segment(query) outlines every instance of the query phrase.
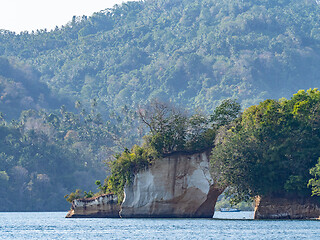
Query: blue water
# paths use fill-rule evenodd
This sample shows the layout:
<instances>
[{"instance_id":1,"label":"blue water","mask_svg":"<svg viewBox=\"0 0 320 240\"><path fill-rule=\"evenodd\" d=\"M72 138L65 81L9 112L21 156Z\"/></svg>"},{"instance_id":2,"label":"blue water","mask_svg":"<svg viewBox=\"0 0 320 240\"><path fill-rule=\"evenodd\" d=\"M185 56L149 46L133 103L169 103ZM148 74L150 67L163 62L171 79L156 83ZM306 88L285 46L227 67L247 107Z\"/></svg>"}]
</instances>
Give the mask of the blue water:
<instances>
[{"instance_id":1,"label":"blue water","mask_svg":"<svg viewBox=\"0 0 320 240\"><path fill-rule=\"evenodd\" d=\"M0 213L0 239L103 239L197 239L301 239L320 239L320 221L300 221L296 220L286 221L281 221L243 220L254 217L252 212L228 213L224 213L216 212L214 216L220 219L65 219L66 212L55 212L53 213ZM242 220L226 220L221 218L239 218Z\"/></svg>"}]
</instances>

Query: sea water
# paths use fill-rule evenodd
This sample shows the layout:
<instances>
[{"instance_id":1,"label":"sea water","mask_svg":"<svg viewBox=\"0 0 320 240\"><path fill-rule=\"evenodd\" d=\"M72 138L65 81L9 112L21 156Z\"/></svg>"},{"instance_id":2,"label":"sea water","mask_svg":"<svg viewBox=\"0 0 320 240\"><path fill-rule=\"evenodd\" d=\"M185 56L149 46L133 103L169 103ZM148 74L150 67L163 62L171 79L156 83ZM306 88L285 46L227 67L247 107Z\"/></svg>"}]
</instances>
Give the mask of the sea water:
<instances>
[{"instance_id":1,"label":"sea water","mask_svg":"<svg viewBox=\"0 0 320 240\"><path fill-rule=\"evenodd\" d=\"M108 218L100 219L65 219L66 212L51 212L33 213L0 213L0 239L108 239L197 239L320 239L320 221L304 220L280 220L276 221L272 220L267 221L263 220L252 220L253 216L253 212L226 213L216 212L214 219L112 219Z\"/></svg>"}]
</instances>

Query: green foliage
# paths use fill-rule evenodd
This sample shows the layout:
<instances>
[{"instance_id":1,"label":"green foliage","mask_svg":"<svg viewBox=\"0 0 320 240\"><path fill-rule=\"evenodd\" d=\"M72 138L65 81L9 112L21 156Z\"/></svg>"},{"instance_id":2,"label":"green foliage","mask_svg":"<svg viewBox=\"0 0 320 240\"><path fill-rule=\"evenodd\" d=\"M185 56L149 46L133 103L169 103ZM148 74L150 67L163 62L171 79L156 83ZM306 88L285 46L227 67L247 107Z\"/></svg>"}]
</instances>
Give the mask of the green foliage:
<instances>
[{"instance_id":1,"label":"green foliage","mask_svg":"<svg viewBox=\"0 0 320 240\"><path fill-rule=\"evenodd\" d=\"M140 112L141 119L150 129L151 135L146 138L147 142L153 147L161 154L170 153L174 151L178 151L182 150L185 143L184 137L186 134L187 127L186 124L187 118L184 114L169 106L164 103L155 102L151 104L152 109L150 113L146 113L144 115ZM150 114L150 116L146 115Z\"/></svg>"},{"instance_id":2,"label":"green foliage","mask_svg":"<svg viewBox=\"0 0 320 240\"><path fill-rule=\"evenodd\" d=\"M84 197L82 198L91 198L95 195L94 194L91 190L88 192L84 191Z\"/></svg>"},{"instance_id":3,"label":"green foliage","mask_svg":"<svg viewBox=\"0 0 320 240\"><path fill-rule=\"evenodd\" d=\"M211 121L213 121L217 127L230 124L233 121L238 117L239 117L239 115L241 108L240 104L234 100L230 99L225 99L227 100L223 100L221 104L217 107L216 107L211 116Z\"/></svg>"},{"instance_id":4,"label":"green foliage","mask_svg":"<svg viewBox=\"0 0 320 240\"><path fill-rule=\"evenodd\" d=\"M185 143L183 149L183 151L191 152L202 151L210 148L213 147L215 135L216 135L216 129L211 127L210 124L211 124L207 116L206 116L202 114L198 113L193 115L187 119L186 123L187 127L185 138Z\"/></svg>"},{"instance_id":5,"label":"green foliage","mask_svg":"<svg viewBox=\"0 0 320 240\"><path fill-rule=\"evenodd\" d=\"M13 58L7 58L0 56L0 111L5 114L6 119L18 118L23 110L41 108L53 109L57 108L63 101L58 97L53 95L53 94L46 84L40 81L40 73L33 68L16 60ZM68 105L68 102L65 98L64 100Z\"/></svg>"},{"instance_id":6,"label":"green foliage","mask_svg":"<svg viewBox=\"0 0 320 240\"><path fill-rule=\"evenodd\" d=\"M94 195L98 195L105 194L107 191L107 187L106 185L102 185L101 181L100 180L96 180L95 185L99 186L98 187L97 189L100 191Z\"/></svg>"},{"instance_id":7,"label":"green foliage","mask_svg":"<svg viewBox=\"0 0 320 240\"><path fill-rule=\"evenodd\" d=\"M101 187L101 181L100 180L96 180L95 183L98 187Z\"/></svg>"},{"instance_id":8,"label":"green foliage","mask_svg":"<svg viewBox=\"0 0 320 240\"><path fill-rule=\"evenodd\" d=\"M145 138L146 143L155 149L160 154L168 154L179 151L186 152L191 152L202 151L213 146L215 131L211 126L207 116L203 114L199 113L189 116L185 113L166 103L157 101L153 101L146 108L139 111L141 121L149 128L150 132Z\"/></svg>"},{"instance_id":9,"label":"green foliage","mask_svg":"<svg viewBox=\"0 0 320 240\"><path fill-rule=\"evenodd\" d=\"M227 186L232 186L233 196L237 201L248 199L257 195L281 195L292 194L306 196L311 194L307 184L310 178L309 171L315 164L320 154L320 113L319 109L320 103L320 92L316 89L311 89L306 92L302 90L295 94L290 100L282 99L278 101L274 100L267 100L245 110L239 121L235 123L233 127L229 128L220 128L217 139L217 146L213 149L212 156L212 165L214 170L218 175L220 184ZM315 182L311 180L310 185Z\"/></svg>"},{"instance_id":10,"label":"green foliage","mask_svg":"<svg viewBox=\"0 0 320 240\"><path fill-rule=\"evenodd\" d=\"M123 199L124 195L123 189L126 184L130 184L132 180L135 173L142 169L147 168L158 155L156 151L149 147L140 147L136 145L130 151L127 149L121 154L115 156L116 159L108 163L111 171L111 175L107 179L107 191L117 194L119 203L121 203Z\"/></svg>"},{"instance_id":11,"label":"green foliage","mask_svg":"<svg viewBox=\"0 0 320 240\"><path fill-rule=\"evenodd\" d=\"M284 189L288 192L294 192L292 191L300 192L304 189L306 184L302 176L297 176L291 175L287 181L286 181L284 185Z\"/></svg>"},{"instance_id":12,"label":"green foliage","mask_svg":"<svg viewBox=\"0 0 320 240\"><path fill-rule=\"evenodd\" d=\"M238 209L242 211L253 211L254 209L254 203L252 200L247 202L243 201L238 203L234 205L231 204L231 197L229 197L224 193L220 195L216 203L215 207L215 211L218 211L222 209L220 208L234 208Z\"/></svg>"},{"instance_id":13,"label":"green foliage","mask_svg":"<svg viewBox=\"0 0 320 240\"><path fill-rule=\"evenodd\" d=\"M72 203L74 200L79 199L85 199L94 197L96 195L90 190L89 192L83 191L83 194L81 189L76 189L76 191L74 192L72 192L64 196L65 199L66 197L66 201L69 201L67 202Z\"/></svg>"},{"instance_id":14,"label":"green foliage","mask_svg":"<svg viewBox=\"0 0 320 240\"><path fill-rule=\"evenodd\" d=\"M77 188L75 192L71 192L71 193L64 196L64 199L65 197L67 201L71 203L74 201L72 200L79 199L83 198L82 191L83 190L78 189Z\"/></svg>"},{"instance_id":15,"label":"green foliage","mask_svg":"<svg viewBox=\"0 0 320 240\"><path fill-rule=\"evenodd\" d=\"M0 30L0 110L3 114L0 118L0 152L1 170L6 171L13 184L5 189L12 194L11 206L26 211L26 207L12 202L22 197L45 199L40 190L46 189L53 196L58 193L57 187L61 192L70 191L71 187L90 188L85 182L94 182L91 176L100 172L102 161L121 149L133 146L133 142L140 141L145 132L137 127L135 108L154 98L169 101L189 109L198 108L205 113L212 112L222 99L237 98L244 108L267 98L288 97L300 88L314 87L318 86L320 45L319 23L320 9L316 1L230 1L189 0L169 1L165 0L130 2L96 13L91 16L75 17L66 25L51 31L41 30L17 34L4 30ZM287 103L280 101L266 102L257 109L252 108L243 119L241 124L219 132L218 139L228 138L226 148L232 149L232 143L239 147L239 154L247 155L254 166L258 155L263 160L267 154L274 164L269 166L270 178L274 180L273 169L285 169L277 158L287 159L283 164L294 165L288 159L300 159L308 152L310 161L314 165L318 123L317 107L313 105L310 94L300 92L294 101ZM174 151L197 151L211 146L216 133L207 117L197 114L193 116L172 114L167 125L145 139L162 154ZM284 171L279 190L287 183L287 189L292 189L293 182L302 176L297 167L289 175ZM218 113L212 119L218 124L223 124L236 117L225 115L225 119ZM36 174L47 174L50 182L37 182ZM17 119L21 112L28 109L46 109L37 113L30 111L22 113L21 119L9 123L11 119ZM76 99L74 113L66 111ZM315 140L314 146L307 141L299 142L298 138ZM57 109L63 104L67 107L49 114L49 109ZM18 171L21 176L13 179L13 171ZM240 145L239 141L249 142L253 146ZM262 141L265 148L256 150ZM25 203L32 209L32 202L20 201ZM258 167L257 175L265 172ZM310 116L309 111L313 109L316 114ZM307 179L303 175L301 184ZM311 147L308 151L303 145ZM42 210L45 205L38 204ZM232 132L239 134L236 138Z\"/></svg>"},{"instance_id":16,"label":"green foliage","mask_svg":"<svg viewBox=\"0 0 320 240\"><path fill-rule=\"evenodd\" d=\"M317 163L314 167L310 169L310 174L311 174L313 178L310 179L308 185L308 186L312 188L312 196L320 196L320 158Z\"/></svg>"}]
</instances>

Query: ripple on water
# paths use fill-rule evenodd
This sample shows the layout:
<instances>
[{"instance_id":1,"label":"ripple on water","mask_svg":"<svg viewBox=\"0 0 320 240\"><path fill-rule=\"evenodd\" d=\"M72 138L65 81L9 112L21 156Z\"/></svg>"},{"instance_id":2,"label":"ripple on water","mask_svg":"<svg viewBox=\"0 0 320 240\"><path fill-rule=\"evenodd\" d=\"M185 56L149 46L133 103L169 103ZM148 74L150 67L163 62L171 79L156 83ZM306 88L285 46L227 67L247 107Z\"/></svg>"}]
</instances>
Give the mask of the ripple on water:
<instances>
[{"instance_id":1,"label":"ripple on water","mask_svg":"<svg viewBox=\"0 0 320 240\"><path fill-rule=\"evenodd\" d=\"M58 212L56 213L0 213L0 239L88 239L192 239L319 239L320 234L319 221L271 221L235 220L235 218L246 219L252 219L253 212L227 213L216 212L215 217L220 219L68 219L64 218L66 214L65 212ZM229 218L234 220L226 220L221 218Z\"/></svg>"}]
</instances>

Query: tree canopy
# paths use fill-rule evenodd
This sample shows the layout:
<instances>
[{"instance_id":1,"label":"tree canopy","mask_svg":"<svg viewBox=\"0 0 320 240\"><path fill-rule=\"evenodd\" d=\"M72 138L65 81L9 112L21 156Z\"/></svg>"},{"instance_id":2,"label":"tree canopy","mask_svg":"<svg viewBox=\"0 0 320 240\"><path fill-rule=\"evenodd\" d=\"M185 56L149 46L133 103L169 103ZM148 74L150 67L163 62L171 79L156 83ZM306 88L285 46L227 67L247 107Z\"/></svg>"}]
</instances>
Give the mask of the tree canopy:
<instances>
[{"instance_id":1,"label":"tree canopy","mask_svg":"<svg viewBox=\"0 0 320 240\"><path fill-rule=\"evenodd\" d=\"M266 196L283 196L293 194L303 196L311 196L311 190L307 186L311 176L309 173L310 169L314 167L320 154L320 92L316 89L310 89L307 92L302 90L297 93L289 100L284 99L276 100L266 100L257 105L252 106L245 110L240 118L229 128L221 128L217 138L217 143L212 153L212 164L213 170L219 177L218 182L223 185L227 186L231 186L234 194L234 199L241 200L259 195ZM312 172L316 172L315 168Z\"/></svg>"}]
</instances>

